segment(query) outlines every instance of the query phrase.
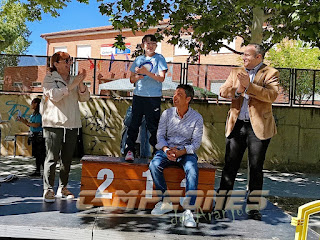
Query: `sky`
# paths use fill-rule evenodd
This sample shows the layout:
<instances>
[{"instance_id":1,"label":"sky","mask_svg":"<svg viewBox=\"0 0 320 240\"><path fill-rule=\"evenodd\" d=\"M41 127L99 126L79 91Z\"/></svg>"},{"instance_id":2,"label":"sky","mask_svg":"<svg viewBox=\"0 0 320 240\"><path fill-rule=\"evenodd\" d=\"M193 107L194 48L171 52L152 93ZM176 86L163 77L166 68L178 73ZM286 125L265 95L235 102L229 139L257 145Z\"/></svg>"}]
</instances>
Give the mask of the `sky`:
<instances>
[{"instance_id":1,"label":"sky","mask_svg":"<svg viewBox=\"0 0 320 240\"><path fill-rule=\"evenodd\" d=\"M32 42L28 49L26 54L31 55L35 55L46 56L46 41L40 37L41 34L48 33L70 30L103 26L107 26L112 24L107 20L110 19L106 16L102 16L99 10L98 6L101 4L96 2L98 1L92 0L88 5L81 3L77 2L76 0L72 0L65 8L59 11L60 15L59 17L55 18L47 14L43 15L42 20L35 22L28 22L27 25L30 31L32 32L29 38Z\"/></svg>"}]
</instances>

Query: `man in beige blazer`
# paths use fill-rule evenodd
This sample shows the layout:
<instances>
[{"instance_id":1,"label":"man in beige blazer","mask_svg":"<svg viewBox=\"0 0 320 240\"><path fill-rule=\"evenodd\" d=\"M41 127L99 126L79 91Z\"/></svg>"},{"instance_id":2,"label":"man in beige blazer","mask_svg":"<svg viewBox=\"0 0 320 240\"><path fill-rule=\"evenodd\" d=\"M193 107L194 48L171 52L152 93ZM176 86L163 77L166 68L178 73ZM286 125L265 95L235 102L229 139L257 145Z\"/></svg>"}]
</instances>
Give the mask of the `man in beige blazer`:
<instances>
[{"instance_id":1,"label":"man in beige blazer","mask_svg":"<svg viewBox=\"0 0 320 240\"><path fill-rule=\"evenodd\" d=\"M225 83L220 87L220 96L226 98L232 98L232 103L227 117L226 126L226 141L225 164L222 174L219 191L224 190L228 191L233 189L234 183L244 152L248 147L249 181L249 193L255 190L262 190L263 180L263 166L267 149L271 138L277 133L275 121L272 112L272 104L278 96L279 81L279 72L273 68L263 64L264 51L260 45L256 44L250 44L245 47L242 59L245 67L233 68ZM248 211L248 217L257 220L261 220L261 213L256 209ZM250 205L250 200L246 202Z\"/></svg>"}]
</instances>

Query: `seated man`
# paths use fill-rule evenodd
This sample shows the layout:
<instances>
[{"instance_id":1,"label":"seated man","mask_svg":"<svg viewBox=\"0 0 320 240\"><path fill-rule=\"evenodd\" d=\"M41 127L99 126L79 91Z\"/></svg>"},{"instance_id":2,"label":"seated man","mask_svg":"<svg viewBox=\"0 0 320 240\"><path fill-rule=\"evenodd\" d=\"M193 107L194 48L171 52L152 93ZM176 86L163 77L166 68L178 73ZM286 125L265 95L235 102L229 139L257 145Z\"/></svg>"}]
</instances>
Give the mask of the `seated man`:
<instances>
[{"instance_id":1,"label":"seated man","mask_svg":"<svg viewBox=\"0 0 320 240\"><path fill-rule=\"evenodd\" d=\"M157 133L157 142L156 147L158 150L156 153L149 166L156 189L165 192L167 188L163 173L164 168L172 164L176 164L182 167L186 175L186 193L190 190L197 190L198 180L198 175L197 156L195 152L200 146L203 133L203 119L201 115L190 107L189 106L190 101L193 99L194 93L192 86L188 85L179 85L176 90L173 99L174 107L165 110L161 116ZM172 204L163 200L165 196L162 195L162 201L158 202L150 214L155 215L161 215L173 210ZM191 209L186 209L182 215L183 222L186 227L196 227L196 223L190 210ZM187 196L186 200L190 199L190 206L194 205L197 196Z\"/></svg>"}]
</instances>

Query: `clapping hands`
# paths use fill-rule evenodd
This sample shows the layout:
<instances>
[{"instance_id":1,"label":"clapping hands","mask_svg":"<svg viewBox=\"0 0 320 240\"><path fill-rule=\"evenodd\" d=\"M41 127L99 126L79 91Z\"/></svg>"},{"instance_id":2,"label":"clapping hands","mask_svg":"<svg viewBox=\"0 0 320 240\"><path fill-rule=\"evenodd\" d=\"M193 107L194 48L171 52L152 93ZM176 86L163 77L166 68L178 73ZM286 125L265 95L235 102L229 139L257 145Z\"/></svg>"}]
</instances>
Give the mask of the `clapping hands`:
<instances>
[{"instance_id":1,"label":"clapping hands","mask_svg":"<svg viewBox=\"0 0 320 240\"><path fill-rule=\"evenodd\" d=\"M86 90L86 86L84 85L83 80L85 79L86 75L86 70L84 69L83 68L81 72L79 71L77 76L75 77L73 82L68 86L69 90L71 90L78 86L79 86L80 91L83 92Z\"/></svg>"},{"instance_id":2,"label":"clapping hands","mask_svg":"<svg viewBox=\"0 0 320 240\"><path fill-rule=\"evenodd\" d=\"M241 72L237 74L237 77L240 83L239 87L238 88L238 92L241 93L245 91L245 90L248 86L250 82L250 78L248 73L246 72Z\"/></svg>"},{"instance_id":3,"label":"clapping hands","mask_svg":"<svg viewBox=\"0 0 320 240\"><path fill-rule=\"evenodd\" d=\"M79 71L77 76L76 77L74 81L78 83L78 84L82 82L83 82L84 78L85 80L86 74L86 70L84 69L82 69L82 72Z\"/></svg>"}]
</instances>

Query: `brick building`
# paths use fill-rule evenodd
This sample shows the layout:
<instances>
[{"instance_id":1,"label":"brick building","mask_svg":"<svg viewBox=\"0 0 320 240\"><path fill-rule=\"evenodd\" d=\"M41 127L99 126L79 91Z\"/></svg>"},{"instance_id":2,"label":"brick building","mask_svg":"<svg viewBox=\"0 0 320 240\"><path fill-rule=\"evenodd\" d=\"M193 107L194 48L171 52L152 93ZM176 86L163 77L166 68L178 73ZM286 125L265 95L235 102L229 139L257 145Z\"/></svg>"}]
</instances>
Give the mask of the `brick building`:
<instances>
[{"instance_id":1,"label":"brick building","mask_svg":"<svg viewBox=\"0 0 320 240\"><path fill-rule=\"evenodd\" d=\"M46 74L46 66L28 66L20 67L14 66L10 66L5 68L4 69L4 80L3 91L7 91L9 92L13 91L26 92L42 92L42 82Z\"/></svg>"},{"instance_id":2,"label":"brick building","mask_svg":"<svg viewBox=\"0 0 320 240\"><path fill-rule=\"evenodd\" d=\"M84 82L90 89L91 93L105 95L112 95L108 88L115 90L110 85L118 84L120 90L127 90L132 87L128 80L130 74L129 69L132 62L131 54L136 50L137 45L141 43L142 37L146 34L151 34L155 33L158 27L169 23L163 20L160 25L151 29L144 33L139 31L134 35L130 29L123 29L122 34L125 38L126 50L122 51L113 47L114 39L119 33L119 31L114 30L112 26L99 27L58 32L42 34L41 37L47 41L47 56L51 56L58 51L64 51L69 53L75 60L73 66L73 70L75 74L82 69L86 69L87 75ZM166 76L168 81L176 83L188 81L189 84L217 93L218 88L225 80L229 74L231 67L213 65L237 65L241 62L239 55L235 54L224 48L218 53L212 52L206 56L200 56L198 64L193 65L186 64L190 53L184 48L180 48L167 43L167 37L163 41L159 42L156 52L160 53L165 57L168 64L169 70ZM34 92L41 91L41 84L46 72L46 66L28 66L7 68L4 75L4 91L21 91ZM238 51L241 49L242 38L237 38L228 45ZM114 60L110 59L113 54Z\"/></svg>"},{"instance_id":3,"label":"brick building","mask_svg":"<svg viewBox=\"0 0 320 240\"><path fill-rule=\"evenodd\" d=\"M168 20L165 20L155 27L150 29L146 32L136 32L135 36L130 29L122 29L122 35L126 38L125 40L127 48L126 51L120 51L117 49L112 48L115 37L121 33L117 30L114 30L113 26L108 26L66 31L42 34L41 37L47 41L47 55L50 56L57 51L67 51L72 57L93 58L98 58L109 59L112 52L116 59L123 60L128 59L124 56L126 55L130 56L136 48L137 44L141 43L142 36L146 34L154 34L157 30L157 28L168 24ZM177 47L167 43L168 38L164 38L164 40L159 43L156 51L164 56L168 62L182 63L186 63L189 53L186 49ZM224 48L222 48L219 53L213 52L206 56L200 56L199 64L212 64L235 65L239 64L239 55L235 54ZM239 52L243 40L239 37L228 45ZM186 35L185 38L190 37Z\"/></svg>"}]
</instances>

